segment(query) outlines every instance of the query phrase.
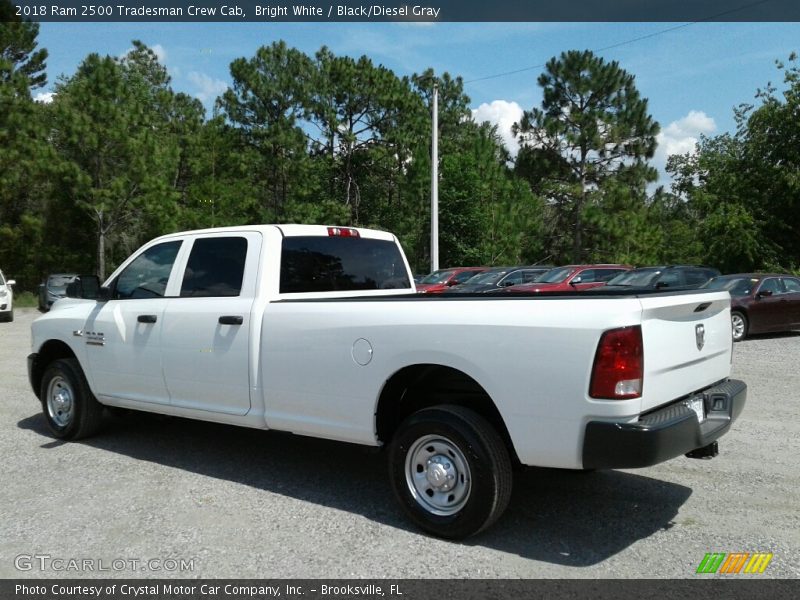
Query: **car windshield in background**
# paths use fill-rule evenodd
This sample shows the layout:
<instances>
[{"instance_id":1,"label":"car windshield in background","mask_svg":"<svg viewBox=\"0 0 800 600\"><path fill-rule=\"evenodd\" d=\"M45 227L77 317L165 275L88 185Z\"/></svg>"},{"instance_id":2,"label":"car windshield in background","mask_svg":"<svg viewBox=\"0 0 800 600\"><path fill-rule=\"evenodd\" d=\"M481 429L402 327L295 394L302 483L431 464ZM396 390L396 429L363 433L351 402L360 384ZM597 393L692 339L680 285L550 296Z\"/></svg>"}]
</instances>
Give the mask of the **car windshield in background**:
<instances>
[{"instance_id":1,"label":"car windshield in background","mask_svg":"<svg viewBox=\"0 0 800 600\"><path fill-rule=\"evenodd\" d=\"M0 285L5 285L5 281L2 273L0 271Z\"/></svg>"},{"instance_id":2,"label":"car windshield in background","mask_svg":"<svg viewBox=\"0 0 800 600\"><path fill-rule=\"evenodd\" d=\"M549 270L536 280L536 283L562 283L575 269L568 267L559 267Z\"/></svg>"},{"instance_id":3,"label":"car windshield in background","mask_svg":"<svg viewBox=\"0 0 800 600\"><path fill-rule=\"evenodd\" d=\"M66 290L67 285L73 281L75 276L71 275L57 275L55 276L51 276L48 280L47 287L51 290L62 292Z\"/></svg>"},{"instance_id":4,"label":"car windshield in background","mask_svg":"<svg viewBox=\"0 0 800 600\"><path fill-rule=\"evenodd\" d=\"M433 284L440 283L445 281L450 278L455 271L450 270L446 271L437 271L426 276L420 283L425 284Z\"/></svg>"},{"instance_id":5,"label":"car windshield in background","mask_svg":"<svg viewBox=\"0 0 800 600\"><path fill-rule=\"evenodd\" d=\"M757 278L744 277L740 278L716 278L711 280L703 287L707 289L718 290L727 290L733 296L745 296L750 295L753 289L757 284L759 280Z\"/></svg>"},{"instance_id":6,"label":"car windshield in background","mask_svg":"<svg viewBox=\"0 0 800 600\"><path fill-rule=\"evenodd\" d=\"M493 284L500 280L504 276L509 272L507 271L490 271L476 275L468 280L466 283L471 285L476 284Z\"/></svg>"},{"instance_id":7,"label":"car windshield in background","mask_svg":"<svg viewBox=\"0 0 800 600\"><path fill-rule=\"evenodd\" d=\"M648 286L652 284L661 272L661 269L654 268L650 269L638 269L622 273L609 280L607 283L608 286L619 285L641 287Z\"/></svg>"}]
</instances>

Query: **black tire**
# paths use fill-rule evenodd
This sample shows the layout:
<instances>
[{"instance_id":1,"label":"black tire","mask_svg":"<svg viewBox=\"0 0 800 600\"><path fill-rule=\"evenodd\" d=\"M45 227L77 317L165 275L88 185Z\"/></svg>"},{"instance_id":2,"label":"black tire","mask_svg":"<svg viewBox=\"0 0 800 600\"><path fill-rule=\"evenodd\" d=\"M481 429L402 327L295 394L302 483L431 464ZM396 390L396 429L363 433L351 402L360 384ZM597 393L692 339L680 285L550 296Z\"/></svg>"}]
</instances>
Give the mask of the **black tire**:
<instances>
[{"instance_id":1,"label":"black tire","mask_svg":"<svg viewBox=\"0 0 800 600\"><path fill-rule=\"evenodd\" d=\"M41 384L40 393L44 416L49 428L55 437L66 440L78 440L92 435L101 428L104 408L95 398L90 389L78 361L73 358L55 360L49 364L44 373Z\"/></svg>"},{"instance_id":2,"label":"black tire","mask_svg":"<svg viewBox=\"0 0 800 600\"><path fill-rule=\"evenodd\" d=\"M745 314L739 311L731 311L732 333L733 341L736 342L744 340L747 336L749 327L749 323Z\"/></svg>"},{"instance_id":3,"label":"black tire","mask_svg":"<svg viewBox=\"0 0 800 600\"><path fill-rule=\"evenodd\" d=\"M415 412L401 424L391 443L389 458L390 477L395 494L403 510L418 527L434 535L449 539L463 539L486 529L498 519L506 508L510 499L513 479L512 466L508 451L499 434L481 415L467 408L454 405L442 405Z\"/></svg>"}]
</instances>

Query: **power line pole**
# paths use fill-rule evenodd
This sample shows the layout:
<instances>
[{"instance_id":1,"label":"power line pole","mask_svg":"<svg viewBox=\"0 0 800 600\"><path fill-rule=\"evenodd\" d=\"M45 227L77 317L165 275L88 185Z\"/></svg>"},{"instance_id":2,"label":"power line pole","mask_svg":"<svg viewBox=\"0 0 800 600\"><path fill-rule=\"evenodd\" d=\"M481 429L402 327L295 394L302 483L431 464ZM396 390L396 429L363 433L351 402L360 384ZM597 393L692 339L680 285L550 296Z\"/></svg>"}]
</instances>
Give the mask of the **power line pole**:
<instances>
[{"instance_id":1,"label":"power line pole","mask_svg":"<svg viewBox=\"0 0 800 600\"><path fill-rule=\"evenodd\" d=\"M431 155L432 164L431 195L431 272L438 270L439 266L438 223L438 84L434 81L433 91L432 114L432 132Z\"/></svg>"}]
</instances>

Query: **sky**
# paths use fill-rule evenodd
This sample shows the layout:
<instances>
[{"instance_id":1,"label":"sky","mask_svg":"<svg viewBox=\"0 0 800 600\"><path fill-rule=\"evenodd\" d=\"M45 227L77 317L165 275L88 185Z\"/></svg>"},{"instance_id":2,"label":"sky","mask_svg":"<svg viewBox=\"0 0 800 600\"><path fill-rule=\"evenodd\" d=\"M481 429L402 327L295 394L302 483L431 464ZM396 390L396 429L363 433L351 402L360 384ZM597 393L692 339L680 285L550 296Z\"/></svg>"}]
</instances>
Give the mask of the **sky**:
<instances>
[{"instance_id":1,"label":"sky","mask_svg":"<svg viewBox=\"0 0 800 600\"><path fill-rule=\"evenodd\" d=\"M536 80L548 59L570 49L591 49L608 61L614 60L635 77L640 94L649 100L650 113L660 123L659 146L653 163L661 172L659 184L670 183L663 170L667 154L690 152L701 135L714 135L734 130L733 108L742 103L753 103L756 91L771 82L780 86L783 78L774 61L787 58L792 51L800 51L800 23L57 23L48 22L40 25L39 46L49 49L48 86L36 92L45 99L59 76L71 76L85 56L92 52L117 56L127 53L136 38L153 48L170 73L174 89L198 97L210 111L215 98L231 84L229 65L235 58L253 56L258 47L280 40L312 56L324 44L338 55L367 56L403 77L432 67L437 74L446 72L463 78L475 118L497 124L513 155L517 145L509 130L524 110L540 105L542 94Z\"/></svg>"}]
</instances>

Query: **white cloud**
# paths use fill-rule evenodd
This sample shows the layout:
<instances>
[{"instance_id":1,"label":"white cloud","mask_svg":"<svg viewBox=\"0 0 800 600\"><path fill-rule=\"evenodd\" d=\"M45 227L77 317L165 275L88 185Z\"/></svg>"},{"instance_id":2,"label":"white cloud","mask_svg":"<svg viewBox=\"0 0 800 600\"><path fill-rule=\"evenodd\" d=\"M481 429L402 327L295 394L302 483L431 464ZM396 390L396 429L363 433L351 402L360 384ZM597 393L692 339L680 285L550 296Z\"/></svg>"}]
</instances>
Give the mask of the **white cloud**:
<instances>
[{"instance_id":1,"label":"white cloud","mask_svg":"<svg viewBox=\"0 0 800 600\"><path fill-rule=\"evenodd\" d=\"M700 136L714 133L717 129L717 125L712 118L702 111L691 110L688 115L669 124L655 137L659 147L656 151L655 162L662 169L667 162L667 158L673 154L685 154L689 152L694 152L695 145L700 140Z\"/></svg>"},{"instance_id":2,"label":"white cloud","mask_svg":"<svg viewBox=\"0 0 800 600\"><path fill-rule=\"evenodd\" d=\"M228 88L228 84L221 80L214 79L203 73L192 71L187 76L190 82L197 88L194 94L201 102L206 103L214 100Z\"/></svg>"},{"instance_id":3,"label":"white cloud","mask_svg":"<svg viewBox=\"0 0 800 600\"><path fill-rule=\"evenodd\" d=\"M507 148L512 156L516 156L518 149L518 143L511 131L512 126L515 122L519 122L523 114L523 110L518 103L501 100L494 100L490 104L484 103L477 108L472 110L472 115L474 120L479 123L486 121L498 127L498 132Z\"/></svg>"},{"instance_id":4,"label":"white cloud","mask_svg":"<svg viewBox=\"0 0 800 600\"><path fill-rule=\"evenodd\" d=\"M34 97L34 101L46 104L53 102L55 96L55 92L40 92Z\"/></svg>"},{"instance_id":5,"label":"white cloud","mask_svg":"<svg viewBox=\"0 0 800 600\"><path fill-rule=\"evenodd\" d=\"M160 64L164 65L167 59L167 52L161 44L155 44L149 48L154 52Z\"/></svg>"},{"instance_id":6,"label":"white cloud","mask_svg":"<svg viewBox=\"0 0 800 600\"><path fill-rule=\"evenodd\" d=\"M666 160L670 155L692 153L701 135L710 135L716 131L717 126L713 118L702 111L691 110L687 115L671 123L660 132L656 138L658 145L653 161L661 174L665 173Z\"/></svg>"}]
</instances>

